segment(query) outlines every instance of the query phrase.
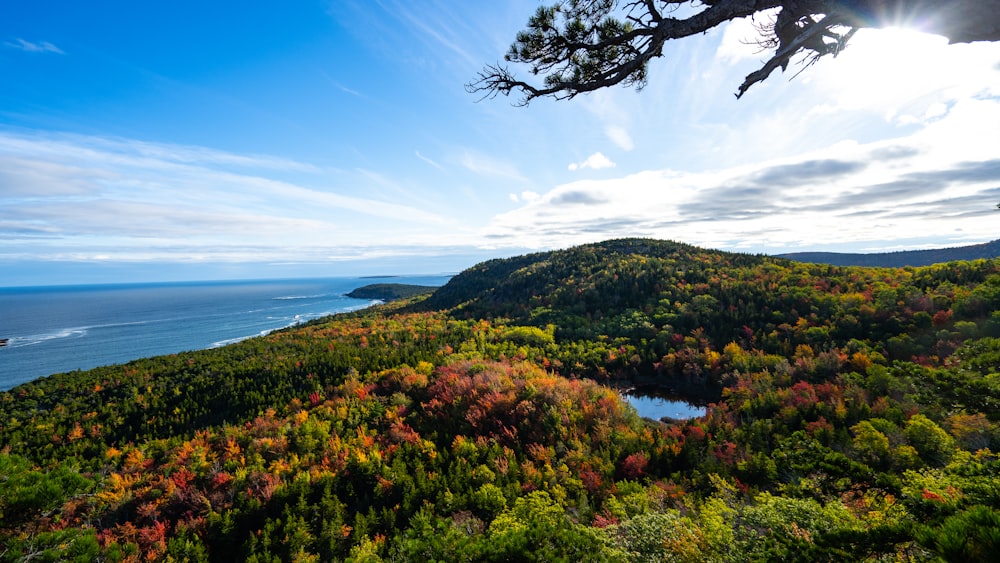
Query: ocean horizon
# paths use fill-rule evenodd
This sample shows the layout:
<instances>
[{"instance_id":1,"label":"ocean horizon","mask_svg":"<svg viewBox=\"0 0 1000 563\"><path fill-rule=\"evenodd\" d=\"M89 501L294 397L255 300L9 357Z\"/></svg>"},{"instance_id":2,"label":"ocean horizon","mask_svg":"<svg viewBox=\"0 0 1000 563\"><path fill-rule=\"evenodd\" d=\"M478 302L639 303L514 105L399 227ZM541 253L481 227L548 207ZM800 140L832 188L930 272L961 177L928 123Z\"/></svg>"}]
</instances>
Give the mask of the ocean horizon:
<instances>
[{"instance_id":1,"label":"ocean horizon","mask_svg":"<svg viewBox=\"0 0 1000 563\"><path fill-rule=\"evenodd\" d=\"M223 346L330 315L364 309L378 301L346 297L351 290L373 283L401 283L436 287L445 284L452 276L441 274L297 279L123 283L115 284L20 287L0 287L0 341L7 340L0 350L0 392L32 380L54 374L123 363L148 357Z\"/></svg>"}]
</instances>

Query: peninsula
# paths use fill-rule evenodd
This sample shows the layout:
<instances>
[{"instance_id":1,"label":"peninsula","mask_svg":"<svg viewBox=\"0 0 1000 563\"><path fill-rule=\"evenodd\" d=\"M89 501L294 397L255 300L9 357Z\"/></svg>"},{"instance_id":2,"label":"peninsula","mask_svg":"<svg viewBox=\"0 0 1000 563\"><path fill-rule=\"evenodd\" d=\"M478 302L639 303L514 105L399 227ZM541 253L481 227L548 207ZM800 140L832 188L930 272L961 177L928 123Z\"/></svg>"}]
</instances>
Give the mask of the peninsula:
<instances>
[{"instance_id":1,"label":"peninsula","mask_svg":"<svg viewBox=\"0 0 1000 563\"><path fill-rule=\"evenodd\" d=\"M432 293L437 287L429 286L407 284L385 283L376 283L357 288L346 294L349 297L359 299L375 299L387 301L392 301Z\"/></svg>"}]
</instances>

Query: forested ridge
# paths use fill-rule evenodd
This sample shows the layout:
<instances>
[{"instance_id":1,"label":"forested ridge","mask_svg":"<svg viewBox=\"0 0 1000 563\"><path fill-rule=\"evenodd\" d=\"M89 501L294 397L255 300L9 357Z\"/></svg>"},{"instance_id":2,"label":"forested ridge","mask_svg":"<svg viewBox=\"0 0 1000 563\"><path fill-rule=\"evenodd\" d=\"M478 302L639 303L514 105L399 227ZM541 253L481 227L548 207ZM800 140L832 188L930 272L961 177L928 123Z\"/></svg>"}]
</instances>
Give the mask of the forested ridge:
<instances>
[{"instance_id":1,"label":"forested ridge","mask_svg":"<svg viewBox=\"0 0 1000 563\"><path fill-rule=\"evenodd\" d=\"M777 258L710 251L667 241L627 239L486 262L468 269L431 295L311 322L223 348L165 356L37 380L0 394L0 560L376 561L993 561L1000 546L1000 311L1000 259L953 262L918 268L860 268L798 263ZM705 417L670 423L641 419L608 384L633 381L686 391L711 401Z\"/></svg>"},{"instance_id":2,"label":"forested ridge","mask_svg":"<svg viewBox=\"0 0 1000 563\"><path fill-rule=\"evenodd\" d=\"M360 299L373 299L389 301L411 297L419 295L432 293L436 288L432 286L425 286L408 284L392 283L377 283L355 288L345 296Z\"/></svg>"},{"instance_id":3,"label":"forested ridge","mask_svg":"<svg viewBox=\"0 0 1000 563\"><path fill-rule=\"evenodd\" d=\"M803 262L814 262L845 266L903 267L908 266L925 266L943 262L963 260L990 259L1000 257L1000 240L994 240L986 243L964 246L933 249L856 254L852 253L822 252L800 252L777 255L781 257Z\"/></svg>"}]
</instances>

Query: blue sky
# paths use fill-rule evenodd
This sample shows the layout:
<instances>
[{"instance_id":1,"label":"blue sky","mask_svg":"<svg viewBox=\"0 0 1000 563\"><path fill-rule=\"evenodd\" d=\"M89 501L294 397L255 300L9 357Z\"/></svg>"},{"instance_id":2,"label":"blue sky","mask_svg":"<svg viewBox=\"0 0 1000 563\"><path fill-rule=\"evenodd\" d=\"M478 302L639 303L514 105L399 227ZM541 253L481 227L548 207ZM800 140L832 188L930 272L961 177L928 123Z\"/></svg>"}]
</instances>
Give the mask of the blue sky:
<instances>
[{"instance_id":1,"label":"blue sky","mask_svg":"<svg viewBox=\"0 0 1000 563\"><path fill-rule=\"evenodd\" d=\"M562 102L539 99L524 109L503 98L480 101L462 88L487 63L497 62L539 2L394 1L84 2L35 0L0 4L0 259L1 285L450 272L487 258L627 236L666 238L711 248L770 253L810 250L863 252L971 244L1000 237L1000 44L947 45L945 39L902 29L858 33L838 59L824 60L789 82L797 67L754 87L738 102L732 93L763 58L751 44L753 25L745 21L667 46L667 56L653 62L645 90L610 89Z\"/></svg>"}]
</instances>

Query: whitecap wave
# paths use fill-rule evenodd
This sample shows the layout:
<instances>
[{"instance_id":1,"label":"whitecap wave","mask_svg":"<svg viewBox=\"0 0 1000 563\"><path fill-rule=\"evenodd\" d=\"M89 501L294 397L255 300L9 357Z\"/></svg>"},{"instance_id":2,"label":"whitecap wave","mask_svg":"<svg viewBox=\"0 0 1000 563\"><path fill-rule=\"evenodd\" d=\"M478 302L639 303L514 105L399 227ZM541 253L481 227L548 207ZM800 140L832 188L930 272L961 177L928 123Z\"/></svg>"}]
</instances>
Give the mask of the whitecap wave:
<instances>
[{"instance_id":1,"label":"whitecap wave","mask_svg":"<svg viewBox=\"0 0 1000 563\"><path fill-rule=\"evenodd\" d=\"M252 338L266 336L273 332L298 325L309 319L302 319L300 315L295 315L293 321L282 326L270 329L264 329L253 335L248 335L217 341L211 344L208 348L217 348L236 343ZM269 319L278 320L270 316Z\"/></svg>"},{"instance_id":2,"label":"whitecap wave","mask_svg":"<svg viewBox=\"0 0 1000 563\"><path fill-rule=\"evenodd\" d=\"M100 329L137 326L170 321L174 319L155 319L150 320L110 323L55 329L51 331L33 335L14 336L6 337L8 341L4 347L11 348L17 348L36 345L55 340L67 338L79 338L87 336L90 331Z\"/></svg>"},{"instance_id":3,"label":"whitecap wave","mask_svg":"<svg viewBox=\"0 0 1000 563\"><path fill-rule=\"evenodd\" d=\"M228 345L237 343L254 337L255 336L244 336L222 340L213 343L208 347L211 349L223 347Z\"/></svg>"},{"instance_id":4,"label":"whitecap wave","mask_svg":"<svg viewBox=\"0 0 1000 563\"><path fill-rule=\"evenodd\" d=\"M271 298L274 300L298 300L315 299L319 299L329 297L329 294L316 294L312 295L300 295L282 296Z\"/></svg>"},{"instance_id":5,"label":"whitecap wave","mask_svg":"<svg viewBox=\"0 0 1000 563\"><path fill-rule=\"evenodd\" d=\"M128 326L135 326L166 322L170 322L178 319L151 319L153 320L132 321L128 322L110 323L81 327L80 330L85 330L107 328L112 328Z\"/></svg>"},{"instance_id":6,"label":"whitecap wave","mask_svg":"<svg viewBox=\"0 0 1000 563\"><path fill-rule=\"evenodd\" d=\"M77 328L66 328L35 335L17 336L9 337L5 347L10 348L17 348L36 345L50 341L65 338L77 338L86 336L88 331L88 327L79 327Z\"/></svg>"},{"instance_id":7,"label":"whitecap wave","mask_svg":"<svg viewBox=\"0 0 1000 563\"><path fill-rule=\"evenodd\" d=\"M308 312L296 314L291 317L279 317L269 316L267 320L280 321L288 321L284 325L270 329L261 330L258 334L246 335L217 341L212 343L209 348L213 349L244 341L252 338L269 335L273 332L293 327L309 321L338 314L360 310L381 302L380 300L374 300L365 304L342 307L331 310L319 312Z\"/></svg>"}]
</instances>

